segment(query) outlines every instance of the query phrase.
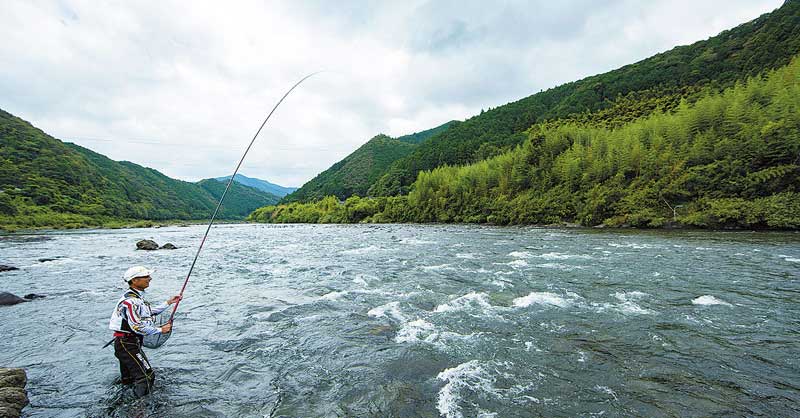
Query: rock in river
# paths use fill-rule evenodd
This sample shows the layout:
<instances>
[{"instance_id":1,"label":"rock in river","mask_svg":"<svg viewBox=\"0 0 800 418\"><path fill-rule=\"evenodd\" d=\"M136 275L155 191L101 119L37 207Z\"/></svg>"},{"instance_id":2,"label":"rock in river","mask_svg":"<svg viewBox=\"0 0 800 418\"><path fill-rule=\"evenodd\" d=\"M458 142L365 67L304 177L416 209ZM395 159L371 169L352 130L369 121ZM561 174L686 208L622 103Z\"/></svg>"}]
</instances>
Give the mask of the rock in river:
<instances>
[{"instance_id":1,"label":"rock in river","mask_svg":"<svg viewBox=\"0 0 800 418\"><path fill-rule=\"evenodd\" d=\"M0 272L18 270L18 268L13 266L4 265L0 265Z\"/></svg>"},{"instance_id":2,"label":"rock in river","mask_svg":"<svg viewBox=\"0 0 800 418\"><path fill-rule=\"evenodd\" d=\"M0 292L0 306L4 306L13 305L23 302L28 302L28 300L19 297L13 294L6 292Z\"/></svg>"},{"instance_id":3,"label":"rock in river","mask_svg":"<svg viewBox=\"0 0 800 418\"><path fill-rule=\"evenodd\" d=\"M142 250L156 250L160 247L158 245L155 241L149 240L142 240L136 243L137 249Z\"/></svg>"},{"instance_id":4,"label":"rock in river","mask_svg":"<svg viewBox=\"0 0 800 418\"><path fill-rule=\"evenodd\" d=\"M167 249L171 250L173 249L177 249L177 247L171 243L167 243L163 245L158 249Z\"/></svg>"},{"instance_id":5,"label":"rock in river","mask_svg":"<svg viewBox=\"0 0 800 418\"><path fill-rule=\"evenodd\" d=\"M29 402L24 388L27 382L26 372L22 369L16 368L0 368L0 417L19 417L22 410Z\"/></svg>"}]
</instances>

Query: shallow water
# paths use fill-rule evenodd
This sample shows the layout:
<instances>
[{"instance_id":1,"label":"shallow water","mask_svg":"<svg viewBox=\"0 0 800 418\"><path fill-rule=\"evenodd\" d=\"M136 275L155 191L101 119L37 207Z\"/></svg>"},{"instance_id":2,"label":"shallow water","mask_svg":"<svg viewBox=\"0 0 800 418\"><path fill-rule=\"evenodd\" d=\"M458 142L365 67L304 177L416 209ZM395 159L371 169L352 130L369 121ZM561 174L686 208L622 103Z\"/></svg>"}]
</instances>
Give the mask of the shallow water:
<instances>
[{"instance_id":1,"label":"shallow water","mask_svg":"<svg viewBox=\"0 0 800 418\"><path fill-rule=\"evenodd\" d=\"M800 235L794 233L597 231L459 226L410 226L224 225L213 228L177 317L175 334L165 346L148 352L158 374L156 394L138 402L116 383L118 367L111 348L100 348L110 337L106 322L122 288L121 274L133 264L157 267L148 295L155 302L178 292L204 227L91 231L0 237L0 263L21 267L19 271L0 273L0 291L47 294L48 298L0 309L0 366L26 367L31 404L23 414L30 417L137 416L169 417L274 416L526 417L533 416L799 416L800 404ZM177 244L178 251L135 252L135 241L146 238ZM56 261L38 262L43 257L59 257Z\"/></svg>"}]
</instances>

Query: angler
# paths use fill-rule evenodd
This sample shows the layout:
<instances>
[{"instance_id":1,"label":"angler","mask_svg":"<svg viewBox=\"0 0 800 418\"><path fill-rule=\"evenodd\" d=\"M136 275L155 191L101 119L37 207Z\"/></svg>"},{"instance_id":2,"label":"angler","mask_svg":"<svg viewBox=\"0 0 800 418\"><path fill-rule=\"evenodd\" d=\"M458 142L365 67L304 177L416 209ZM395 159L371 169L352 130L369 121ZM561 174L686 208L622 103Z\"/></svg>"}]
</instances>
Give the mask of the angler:
<instances>
[{"instance_id":1,"label":"angler","mask_svg":"<svg viewBox=\"0 0 800 418\"><path fill-rule=\"evenodd\" d=\"M154 325L153 319L169 306L181 300L181 296L174 296L162 304L153 308L144 298L145 289L149 287L153 271L142 266L135 266L128 269L123 276L124 281L129 284L129 289L125 292L117 304L111 316L109 328L114 331L114 340L115 355L120 363L121 382L126 385L132 385L134 394L139 397L149 394L152 390L155 374L142 348L144 336L159 334L169 334L172 329L172 323L168 322L159 327Z\"/></svg>"}]
</instances>

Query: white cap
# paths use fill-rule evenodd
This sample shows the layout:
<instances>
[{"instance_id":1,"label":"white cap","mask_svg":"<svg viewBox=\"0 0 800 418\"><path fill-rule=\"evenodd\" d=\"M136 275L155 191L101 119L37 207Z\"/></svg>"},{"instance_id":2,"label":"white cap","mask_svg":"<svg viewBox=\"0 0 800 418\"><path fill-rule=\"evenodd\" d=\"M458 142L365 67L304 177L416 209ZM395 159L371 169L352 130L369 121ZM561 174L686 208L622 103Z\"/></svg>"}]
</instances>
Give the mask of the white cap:
<instances>
[{"instance_id":1,"label":"white cap","mask_svg":"<svg viewBox=\"0 0 800 418\"><path fill-rule=\"evenodd\" d=\"M128 269L124 274L123 279L126 283L135 278L149 276L156 271L154 269L150 270L143 266L135 266Z\"/></svg>"}]
</instances>

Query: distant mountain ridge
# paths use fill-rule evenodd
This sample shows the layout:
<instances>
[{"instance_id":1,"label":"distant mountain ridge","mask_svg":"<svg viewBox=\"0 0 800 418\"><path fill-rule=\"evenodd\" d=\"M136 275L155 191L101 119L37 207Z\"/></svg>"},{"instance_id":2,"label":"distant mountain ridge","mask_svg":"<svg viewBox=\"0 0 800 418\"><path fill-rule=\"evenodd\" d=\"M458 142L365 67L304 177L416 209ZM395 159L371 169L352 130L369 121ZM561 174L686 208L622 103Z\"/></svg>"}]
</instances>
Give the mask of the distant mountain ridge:
<instances>
[{"instance_id":1,"label":"distant mountain ridge","mask_svg":"<svg viewBox=\"0 0 800 418\"><path fill-rule=\"evenodd\" d=\"M346 157L315 177L293 193L283 198L281 202L291 202L298 201L305 202L319 199L332 194L343 200L353 195L365 196L369 188L379 177L383 175L391 164L409 154L421 144L431 137L446 130L460 123L456 121L450 121L434 128L396 138L392 138L382 134L377 135Z\"/></svg>"},{"instance_id":2,"label":"distant mountain ridge","mask_svg":"<svg viewBox=\"0 0 800 418\"><path fill-rule=\"evenodd\" d=\"M31 227L62 226L73 227L102 225L110 221L123 219L134 220L205 219L211 215L221 194L217 181L186 182L170 178L156 170L125 161L115 161L81 146L57 140L23 120L0 109L0 216L0 227L6 226L26 228ZM257 207L277 202L278 198L259 190L236 183L232 188L219 214L220 219L241 219Z\"/></svg>"},{"instance_id":3,"label":"distant mountain ridge","mask_svg":"<svg viewBox=\"0 0 800 418\"><path fill-rule=\"evenodd\" d=\"M299 188L296 187L286 187L275 184L265 180L245 176L241 174L236 174L234 181L247 186L252 187L280 198L285 196L293 192ZM230 178L230 176L216 177L215 179L221 182L227 182Z\"/></svg>"}]
</instances>

